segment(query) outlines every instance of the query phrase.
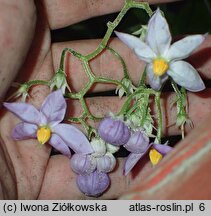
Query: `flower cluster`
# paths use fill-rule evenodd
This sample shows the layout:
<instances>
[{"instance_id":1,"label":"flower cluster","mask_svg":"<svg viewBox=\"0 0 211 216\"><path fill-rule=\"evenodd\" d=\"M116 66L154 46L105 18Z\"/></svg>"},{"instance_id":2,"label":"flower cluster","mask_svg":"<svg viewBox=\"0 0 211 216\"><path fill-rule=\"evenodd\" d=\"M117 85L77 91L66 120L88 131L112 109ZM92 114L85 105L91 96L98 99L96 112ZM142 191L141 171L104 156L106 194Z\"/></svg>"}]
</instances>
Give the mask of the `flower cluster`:
<instances>
[{"instance_id":1,"label":"flower cluster","mask_svg":"<svg viewBox=\"0 0 211 216\"><path fill-rule=\"evenodd\" d=\"M149 143L149 138L142 129L133 130L128 127L122 119L117 119L110 117L105 117L101 122L98 129L98 132L102 139L111 144L115 146L122 146L127 149L130 153L127 159L126 160L124 167L124 174L127 175L139 160L149 151L150 160L154 166L155 165L162 159L163 155L164 156L173 149L169 146L160 144L153 143Z\"/></svg>"},{"instance_id":2,"label":"flower cluster","mask_svg":"<svg viewBox=\"0 0 211 216\"><path fill-rule=\"evenodd\" d=\"M112 154L119 149L106 143L100 138L92 138L91 145L93 149L93 153L84 155L85 154L74 154L70 161L71 167L74 172L78 174L77 180L77 184L80 190L85 194L89 196L98 196L102 194L108 187L110 183L109 177L107 173L111 172L115 167L116 163L116 159Z\"/></svg>"},{"instance_id":3,"label":"flower cluster","mask_svg":"<svg viewBox=\"0 0 211 216\"><path fill-rule=\"evenodd\" d=\"M77 184L80 190L87 195L92 196L98 196L104 192L108 188L110 181L107 173L113 170L116 164L116 160L113 154L118 148L105 143L101 138L93 138L91 144L83 133L75 127L69 124L60 123L64 118L67 106L61 90L57 90L48 95L38 111L33 105L25 103L4 103L4 106L22 120L12 131L12 137L16 140L21 140L33 138L38 140L41 145L48 143L57 150L71 159L71 166L73 171L78 174L77 180ZM75 153L71 158L71 148Z\"/></svg>"},{"instance_id":4,"label":"flower cluster","mask_svg":"<svg viewBox=\"0 0 211 216\"><path fill-rule=\"evenodd\" d=\"M183 129L185 123L189 121L187 110L187 106L186 89L190 91L195 92L203 90L205 86L197 71L188 63L182 60L188 57L204 40L207 35L196 35L186 37L170 45L172 40L168 24L166 20L158 8L153 15L149 7L146 10L151 17L148 24L134 34L139 34L140 38L124 33L116 32L117 37L134 51L138 58L146 62L145 70L141 76L139 85L135 86L130 78L124 61L116 51L110 49L120 61L123 67L124 75L121 81L95 75L92 71L88 63L92 59L102 52L106 45L112 31L108 31L99 47L92 53L85 56L69 48L64 49L61 56L60 67L50 81L38 80L29 81L21 86L16 94L16 97L21 96L24 101L28 95L28 91L31 86L39 84L47 85L52 91L47 97L39 109L28 103L4 103L4 107L21 119L21 122L16 125L12 132L11 136L16 140L33 139L37 139L40 145L49 144L58 151L70 159L70 166L73 172L76 173L76 183L81 192L89 196L98 197L108 189L110 184L109 172L114 171L117 162L114 154L119 150L121 146L127 150L129 154L125 161L123 173L127 175L140 160L148 154L152 165L158 164L161 159L173 149L166 144L161 144L162 130L162 109L160 100L163 85L170 78L173 89L176 95L177 115L176 124ZM116 84L117 87L116 92L121 99L125 94L126 98L121 109L116 116L112 114L108 115L101 120L97 131L88 121L95 121L99 120L89 109L84 98L94 84L99 82ZM64 69L65 52L69 52L82 61L86 74L90 81L81 91L75 93L71 92ZM81 116L77 117L70 117L69 121L80 123L83 125L87 133L86 135L71 124L62 123L66 113L67 106L64 95L68 91L65 97L79 100L83 110ZM113 30L124 16L126 11L125 7L120 13L113 25L109 22L109 27ZM128 9L138 5L132 1L126 1L125 6ZM156 116L151 111L151 104L153 101L156 109ZM153 142L149 141L151 137L155 138ZM147 88L146 81L147 81L151 88ZM156 129L154 125L155 120L157 123ZM71 156L71 150L75 153ZM143 8L148 4L144 4Z\"/></svg>"}]
</instances>

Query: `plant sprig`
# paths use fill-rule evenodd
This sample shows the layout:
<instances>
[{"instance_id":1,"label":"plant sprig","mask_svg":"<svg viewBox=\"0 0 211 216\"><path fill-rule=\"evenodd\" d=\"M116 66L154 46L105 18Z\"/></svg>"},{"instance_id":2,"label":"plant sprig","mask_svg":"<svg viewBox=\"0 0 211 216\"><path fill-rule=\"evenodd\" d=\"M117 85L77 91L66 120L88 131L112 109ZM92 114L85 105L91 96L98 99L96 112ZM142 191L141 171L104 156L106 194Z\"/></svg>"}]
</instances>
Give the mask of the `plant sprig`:
<instances>
[{"instance_id":1,"label":"plant sprig","mask_svg":"<svg viewBox=\"0 0 211 216\"><path fill-rule=\"evenodd\" d=\"M27 90L34 85L41 84L46 85L51 87L54 84L56 75L60 74L61 76L57 82L54 87L58 88L58 86L63 84L63 90L67 89L68 91L65 92L65 97L72 99L79 100L82 108L82 115L78 117L71 117L67 119L71 122L80 123L84 127L89 138L94 132L96 135L96 130L87 123L87 120L98 121L102 118L96 116L90 112L89 108L84 98L89 91L95 83L100 83L113 84L117 86L127 97L122 107L117 116L124 115L128 118L130 118L130 115L137 110L139 110L141 114L140 119L140 126L144 126L147 117L151 118L149 110L149 100L150 96L154 96L157 113L158 121L157 136L157 140L160 141L161 139L162 123L162 115L160 103L160 92L157 92L152 89L147 87L145 83L146 79L146 69L142 74L138 88L133 85L129 75L127 67L123 59L119 53L112 48L108 46L108 42L114 29L118 26L122 19L130 8L138 8L146 11L150 18L153 13L148 3L142 2L139 3L135 1L131 0L126 0L124 6L114 21L107 23L108 28L104 37L101 42L96 49L92 52L86 55L84 55L70 48L66 48L62 51L61 55L59 68L52 79L51 81L36 80L30 81L23 84L27 87ZM105 49L112 53L120 62L122 66L123 72L123 78L121 81L101 76L97 76L93 73L91 68L89 62L97 56L101 54ZM65 58L67 53L69 53L78 59L79 59L87 76L89 80L87 84L78 92L71 92L68 85L66 81L65 64ZM132 102L136 103L133 108Z\"/></svg>"}]
</instances>

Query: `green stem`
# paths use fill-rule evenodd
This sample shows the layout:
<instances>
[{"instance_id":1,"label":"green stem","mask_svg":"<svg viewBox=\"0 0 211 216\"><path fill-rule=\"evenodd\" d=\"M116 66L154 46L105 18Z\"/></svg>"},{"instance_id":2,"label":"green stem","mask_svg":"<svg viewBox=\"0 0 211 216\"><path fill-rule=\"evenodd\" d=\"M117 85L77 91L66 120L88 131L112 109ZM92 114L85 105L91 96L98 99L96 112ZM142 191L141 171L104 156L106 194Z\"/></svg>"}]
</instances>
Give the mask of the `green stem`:
<instances>
[{"instance_id":1,"label":"green stem","mask_svg":"<svg viewBox=\"0 0 211 216\"><path fill-rule=\"evenodd\" d=\"M181 94L176 83L172 80L171 79L171 83L174 90L177 95L180 96Z\"/></svg>"},{"instance_id":2,"label":"green stem","mask_svg":"<svg viewBox=\"0 0 211 216\"><path fill-rule=\"evenodd\" d=\"M117 58L120 62L123 68L123 70L124 78L129 79L129 75L128 72L127 67L123 59L119 54L119 53L115 51L115 50L110 47L107 46L106 49L107 49L117 57Z\"/></svg>"},{"instance_id":3,"label":"green stem","mask_svg":"<svg viewBox=\"0 0 211 216\"><path fill-rule=\"evenodd\" d=\"M81 60L85 59L84 58L84 54L83 56L81 53L79 53L76 51L70 48L65 48L66 50L67 51L71 53L72 55Z\"/></svg>"},{"instance_id":4,"label":"green stem","mask_svg":"<svg viewBox=\"0 0 211 216\"><path fill-rule=\"evenodd\" d=\"M123 115L127 113L130 105L132 101L136 95L141 93L142 94L151 95L155 95L158 93L152 89L146 88L147 89L140 88L138 89L133 93L128 96L119 113L117 114L119 115Z\"/></svg>"},{"instance_id":5,"label":"green stem","mask_svg":"<svg viewBox=\"0 0 211 216\"><path fill-rule=\"evenodd\" d=\"M107 78L103 77L97 77L95 80L96 84L97 82L102 83L107 83L114 84L118 86L119 84L123 89L124 87L125 92L128 93L128 90L126 86L120 82L120 81Z\"/></svg>"},{"instance_id":6,"label":"green stem","mask_svg":"<svg viewBox=\"0 0 211 216\"><path fill-rule=\"evenodd\" d=\"M93 74L89 65L89 62L87 60L83 60L82 63L84 69L89 78L90 82L93 82L95 78L95 75Z\"/></svg>"},{"instance_id":7,"label":"green stem","mask_svg":"<svg viewBox=\"0 0 211 216\"><path fill-rule=\"evenodd\" d=\"M176 83L172 80L171 79L171 83L174 90L177 96L177 106L178 106L177 110L178 108L177 112L180 113L186 114L186 103L184 106L183 97L187 98L186 93L184 88L181 88L181 92L179 89Z\"/></svg>"},{"instance_id":8,"label":"green stem","mask_svg":"<svg viewBox=\"0 0 211 216\"><path fill-rule=\"evenodd\" d=\"M155 96L155 102L157 113L158 124L157 131L157 137L156 135L158 143L161 143L162 131L162 113L160 99L161 92L157 92L157 94Z\"/></svg>"},{"instance_id":9,"label":"green stem","mask_svg":"<svg viewBox=\"0 0 211 216\"><path fill-rule=\"evenodd\" d=\"M148 3L138 3L134 1L130 0L127 0L124 6L114 21L107 24L108 28L106 33L100 44L98 46L93 52L85 56L71 49L67 48L64 49L62 53L60 64L60 69L64 69L64 63L65 55L67 51L71 53L73 55L81 60L85 71L89 79L89 83L79 92L75 93L69 93L65 96L74 99L79 99L84 110L91 120L92 119L96 119L89 111L84 99L84 96L92 86L93 84L98 82L105 83L111 83L117 85L119 85L123 87L126 93L128 93L127 87L123 85L120 81L116 80L114 80L102 77L97 77L93 74L89 65L89 61L91 60L103 51L107 45L108 41L110 38L113 31L120 22L124 16L130 8L137 8L144 9L148 14L150 16L152 15L152 11L150 8ZM116 57L120 60L123 67L124 73L124 77L129 78L126 65L120 55L111 48L107 48L114 53ZM125 112L125 110L129 105L128 106L129 102L133 99L130 97L121 112Z\"/></svg>"},{"instance_id":10,"label":"green stem","mask_svg":"<svg viewBox=\"0 0 211 216\"><path fill-rule=\"evenodd\" d=\"M79 99L80 102L83 109L84 115L86 116L91 120L96 121L94 120L99 120L102 118L94 116L89 110L84 98L83 97Z\"/></svg>"},{"instance_id":11,"label":"green stem","mask_svg":"<svg viewBox=\"0 0 211 216\"><path fill-rule=\"evenodd\" d=\"M129 0L131 1L126 1L125 4L120 12L116 18L113 22L108 22L107 24L108 28L106 33L102 41L96 49L96 50L89 54L85 56L86 60L88 61L94 58L95 57L104 50L107 45L108 42L110 38L112 33L117 26L121 21L122 19L125 15L129 9L134 8L138 8L143 9L147 12L149 16L151 16L153 12L152 12L151 8L150 8L148 3L139 3Z\"/></svg>"},{"instance_id":12,"label":"green stem","mask_svg":"<svg viewBox=\"0 0 211 216\"><path fill-rule=\"evenodd\" d=\"M26 84L28 87L29 88L33 86L34 85L45 85L50 86L50 85L49 81L39 80L33 80L29 81L23 84Z\"/></svg>"},{"instance_id":13,"label":"green stem","mask_svg":"<svg viewBox=\"0 0 211 216\"><path fill-rule=\"evenodd\" d=\"M65 48L62 52L60 60L60 64L59 69L63 71L64 71L64 66L65 56L68 49L69 48Z\"/></svg>"},{"instance_id":14,"label":"green stem","mask_svg":"<svg viewBox=\"0 0 211 216\"><path fill-rule=\"evenodd\" d=\"M146 67L145 67L142 75L138 85L138 86L142 87L140 86L144 87L145 86L146 76L147 74Z\"/></svg>"},{"instance_id":15,"label":"green stem","mask_svg":"<svg viewBox=\"0 0 211 216\"><path fill-rule=\"evenodd\" d=\"M144 103L143 103L141 108L142 112L142 116L140 124L141 127L143 127L146 119L147 118L147 114L149 105L149 95L145 95L143 99L144 101Z\"/></svg>"},{"instance_id":16,"label":"green stem","mask_svg":"<svg viewBox=\"0 0 211 216\"><path fill-rule=\"evenodd\" d=\"M176 124L181 130L182 139L184 139L185 134L185 130L184 126L187 121L192 122L189 120L188 113L188 106L186 90L182 87L181 86L181 90L179 90L176 83L172 80L171 79L171 83L174 90L177 96L176 95L177 102L176 100L177 106L177 117ZM182 121L180 120L182 117Z\"/></svg>"}]
</instances>

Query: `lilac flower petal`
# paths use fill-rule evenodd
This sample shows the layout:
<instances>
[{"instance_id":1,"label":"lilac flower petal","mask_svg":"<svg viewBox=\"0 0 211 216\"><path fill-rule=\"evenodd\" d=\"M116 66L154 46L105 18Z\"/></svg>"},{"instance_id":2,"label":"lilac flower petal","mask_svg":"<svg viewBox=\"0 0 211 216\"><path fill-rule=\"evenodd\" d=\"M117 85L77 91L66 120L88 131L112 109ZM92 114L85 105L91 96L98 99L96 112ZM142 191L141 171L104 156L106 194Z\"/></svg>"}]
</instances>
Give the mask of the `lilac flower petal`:
<instances>
[{"instance_id":1,"label":"lilac flower petal","mask_svg":"<svg viewBox=\"0 0 211 216\"><path fill-rule=\"evenodd\" d=\"M146 134L142 131L137 131L133 133L128 141L124 146L128 151L132 152L137 154L145 152L146 149L149 144L149 139Z\"/></svg>"},{"instance_id":2,"label":"lilac flower petal","mask_svg":"<svg viewBox=\"0 0 211 216\"><path fill-rule=\"evenodd\" d=\"M9 111L13 113L18 117L25 122L39 125L41 116L40 113L33 105L25 103L3 103L3 104Z\"/></svg>"},{"instance_id":3,"label":"lilac flower petal","mask_svg":"<svg viewBox=\"0 0 211 216\"><path fill-rule=\"evenodd\" d=\"M188 90L194 92L201 91L205 89L205 86L197 71L188 63L184 61L177 61L172 63L171 62L169 70L167 71L168 75L172 77L173 79L178 85L182 86Z\"/></svg>"},{"instance_id":4,"label":"lilac flower petal","mask_svg":"<svg viewBox=\"0 0 211 216\"><path fill-rule=\"evenodd\" d=\"M68 124L59 124L52 128L53 132L59 135L64 141L74 152L84 154L88 154L93 152L93 150L87 138L86 137L80 130L73 126Z\"/></svg>"},{"instance_id":5,"label":"lilac flower petal","mask_svg":"<svg viewBox=\"0 0 211 216\"><path fill-rule=\"evenodd\" d=\"M138 154L134 153L130 153L125 162L124 169L124 175L127 175L132 169L141 158L148 152L152 145L153 144L149 144L147 148L146 148L144 152Z\"/></svg>"},{"instance_id":6,"label":"lilac flower petal","mask_svg":"<svg viewBox=\"0 0 211 216\"><path fill-rule=\"evenodd\" d=\"M164 155L164 156L170 152L173 148L167 145L158 144L152 143L153 148L157 150L160 154Z\"/></svg>"},{"instance_id":7,"label":"lilac flower petal","mask_svg":"<svg viewBox=\"0 0 211 216\"><path fill-rule=\"evenodd\" d=\"M83 175L92 173L96 168L96 159L91 155L78 154L74 154L71 159L70 162L71 167L72 169L75 173Z\"/></svg>"},{"instance_id":8,"label":"lilac flower petal","mask_svg":"<svg viewBox=\"0 0 211 216\"><path fill-rule=\"evenodd\" d=\"M114 31L120 40L124 43L130 48L135 51L135 52L139 58L147 62L151 62L153 58L157 57L156 56L154 52L152 51L150 47L138 38L132 35L119 32Z\"/></svg>"},{"instance_id":9,"label":"lilac flower petal","mask_svg":"<svg viewBox=\"0 0 211 216\"><path fill-rule=\"evenodd\" d=\"M193 36L188 36L184 38L183 39L178 41L171 45L169 49L165 55L166 56L163 56L169 60L180 60L188 57L200 44L204 41L206 37L203 35L191 35Z\"/></svg>"},{"instance_id":10,"label":"lilac flower petal","mask_svg":"<svg viewBox=\"0 0 211 216\"><path fill-rule=\"evenodd\" d=\"M95 171L87 175L78 175L76 182L78 187L85 195L90 196L97 197L101 195L108 187L110 183L110 181L109 176L105 173Z\"/></svg>"},{"instance_id":11,"label":"lilac flower petal","mask_svg":"<svg viewBox=\"0 0 211 216\"><path fill-rule=\"evenodd\" d=\"M12 134L12 138L14 138L16 140L22 140L32 138L36 138L36 133L38 128L37 125L24 122L20 122L22 123L17 124L15 128L13 129Z\"/></svg>"},{"instance_id":12,"label":"lilac flower petal","mask_svg":"<svg viewBox=\"0 0 211 216\"><path fill-rule=\"evenodd\" d=\"M61 153L66 156L70 158L71 156L71 152L67 145L61 138L61 137L56 134L52 134L52 135L49 141L49 144Z\"/></svg>"},{"instance_id":13,"label":"lilac flower petal","mask_svg":"<svg viewBox=\"0 0 211 216\"><path fill-rule=\"evenodd\" d=\"M157 9L155 13L150 19L148 24L148 28L146 38L146 42L157 55L158 56L165 54L169 47L172 39L171 36L168 24L166 20L162 15L159 9Z\"/></svg>"},{"instance_id":14,"label":"lilac flower petal","mask_svg":"<svg viewBox=\"0 0 211 216\"><path fill-rule=\"evenodd\" d=\"M124 175L127 175L132 169L141 158L145 153L135 154L137 153L130 153L125 162L124 167Z\"/></svg>"},{"instance_id":15,"label":"lilac flower petal","mask_svg":"<svg viewBox=\"0 0 211 216\"><path fill-rule=\"evenodd\" d=\"M116 164L116 160L114 156L110 153L105 154L104 156L97 158L97 170L100 172L106 172L104 173L110 172L114 169Z\"/></svg>"},{"instance_id":16,"label":"lilac flower petal","mask_svg":"<svg viewBox=\"0 0 211 216\"><path fill-rule=\"evenodd\" d=\"M130 132L129 128L125 125L125 123L118 119L114 119L110 117L106 117L101 121L99 126L98 128L98 132L100 136L104 141L118 146L126 144L130 137Z\"/></svg>"},{"instance_id":17,"label":"lilac flower petal","mask_svg":"<svg viewBox=\"0 0 211 216\"><path fill-rule=\"evenodd\" d=\"M147 64L146 70L147 72L147 80L149 84L151 87L152 88L157 91L158 90L162 87L163 83L168 79L168 75L166 74L165 74L162 76L156 76L153 71L153 65L151 64Z\"/></svg>"},{"instance_id":18,"label":"lilac flower petal","mask_svg":"<svg viewBox=\"0 0 211 216\"><path fill-rule=\"evenodd\" d=\"M41 113L42 113L46 116L47 120L47 121L52 127L57 124L61 122L64 118L67 106L61 90L57 90L48 95L48 96L43 103L40 109Z\"/></svg>"}]
</instances>

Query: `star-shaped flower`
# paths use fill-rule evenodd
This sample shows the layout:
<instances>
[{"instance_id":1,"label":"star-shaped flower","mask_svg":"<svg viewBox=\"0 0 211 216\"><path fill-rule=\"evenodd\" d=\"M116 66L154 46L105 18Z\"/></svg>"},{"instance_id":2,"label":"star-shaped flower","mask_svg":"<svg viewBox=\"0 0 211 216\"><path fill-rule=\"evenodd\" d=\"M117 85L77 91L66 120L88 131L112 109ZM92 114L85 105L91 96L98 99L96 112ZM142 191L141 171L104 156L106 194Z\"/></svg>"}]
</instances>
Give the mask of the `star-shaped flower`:
<instances>
[{"instance_id":1,"label":"star-shaped flower","mask_svg":"<svg viewBox=\"0 0 211 216\"><path fill-rule=\"evenodd\" d=\"M188 90L195 92L203 90L205 86L197 71L188 63L181 60L186 58L204 41L205 37L204 35L198 35L188 36L176 42L171 45L172 38L170 33L168 24L166 20L162 15L159 9L157 9L154 15L150 19L148 25L145 41L143 41L136 37L128 34L117 32L116 33L120 40L121 40L132 49L139 58L147 63L146 68L147 74L147 78L150 85L154 90L159 90L164 82L168 79L168 76L173 77L172 78L178 85L182 86Z\"/></svg>"},{"instance_id":2,"label":"star-shaped flower","mask_svg":"<svg viewBox=\"0 0 211 216\"><path fill-rule=\"evenodd\" d=\"M172 150L172 147L162 144L149 143L149 139L144 132L140 130L133 133L128 141L124 146L130 153L125 162L124 169L124 174L127 175L132 169L140 159L142 159L149 151L149 157L152 164L154 165L158 164L161 159L169 152Z\"/></svg>"},{"instance_id":3,"label":"star-shaped flower","mask_svg":"<svg viewBox=\"0 0 211 216\"><path fill-rule=\"evenodd\" d=\"M67 124L61 123L64 118L67 106L61 90L57 90L48 95L48 96L43 103L39 111L33 105L26 103L4 103L4 106L22 120L22 122L16 125L12 132L12 137L16 140L22 140L32 138L34 138L38 140L40 144L44 144L47 142L57 150L63 154L69 157L71 156L70 148L77 153L84 154L88 154L93 152L92 148L88 140L84 134L74 126Z\"/></svg>"}]
</instances>

